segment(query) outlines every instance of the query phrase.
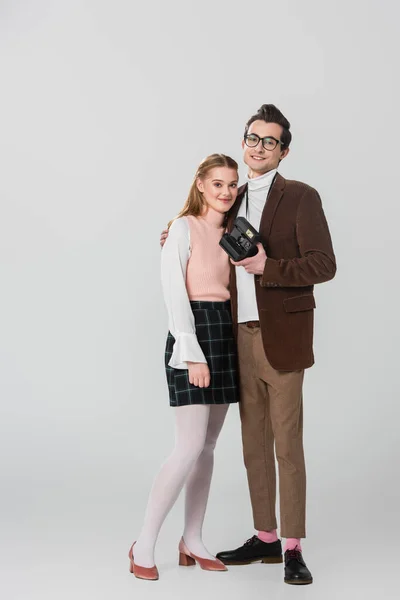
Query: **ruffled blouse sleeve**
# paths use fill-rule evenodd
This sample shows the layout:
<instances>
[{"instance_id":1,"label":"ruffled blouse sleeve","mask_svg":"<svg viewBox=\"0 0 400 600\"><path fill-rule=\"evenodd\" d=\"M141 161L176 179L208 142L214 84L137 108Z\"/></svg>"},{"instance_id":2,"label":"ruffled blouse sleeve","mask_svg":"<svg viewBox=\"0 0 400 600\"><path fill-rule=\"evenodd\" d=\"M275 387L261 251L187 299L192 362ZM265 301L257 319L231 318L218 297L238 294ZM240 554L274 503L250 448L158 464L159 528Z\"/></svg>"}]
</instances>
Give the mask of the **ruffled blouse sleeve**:
<instances>
[{"instance_id":1,"label":"ruffled blouse sleeve","mask_svg":"<svg viewBox=\"0 0 400 600\"><path fill-rule=\"evenodd\" d=\"M167 308L169 329L175 340L172 356L168 364L172 367L178 369L188 369L187 361L207 363L196 336L195 322L187 292L186 283L186 273L187 265L190 255L190 231L187 219L183 217L174 221L169 230L169 234L161 253L161 278L164 300Z\"/></svg>"}]
</instances>

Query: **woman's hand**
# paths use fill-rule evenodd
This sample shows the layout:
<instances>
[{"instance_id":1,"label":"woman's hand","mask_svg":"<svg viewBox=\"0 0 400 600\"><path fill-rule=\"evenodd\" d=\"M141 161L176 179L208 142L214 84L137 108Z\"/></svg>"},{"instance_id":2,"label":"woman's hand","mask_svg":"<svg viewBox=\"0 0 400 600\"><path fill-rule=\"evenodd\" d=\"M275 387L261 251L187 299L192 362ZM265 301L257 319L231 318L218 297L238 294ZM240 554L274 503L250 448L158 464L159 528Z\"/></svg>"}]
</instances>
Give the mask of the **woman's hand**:
<instances>
[{"instance_id":1,"label":"woman's hand","mask_svg":"<svg viewBox=\"0 0 400 600\"><path fill-rule=\"evenodd\" d=\"M205 363L187 362L188 366L189 380L190 383L201 388L210 386L210 372L207 364Z\"/></svg>"}]
</instances>

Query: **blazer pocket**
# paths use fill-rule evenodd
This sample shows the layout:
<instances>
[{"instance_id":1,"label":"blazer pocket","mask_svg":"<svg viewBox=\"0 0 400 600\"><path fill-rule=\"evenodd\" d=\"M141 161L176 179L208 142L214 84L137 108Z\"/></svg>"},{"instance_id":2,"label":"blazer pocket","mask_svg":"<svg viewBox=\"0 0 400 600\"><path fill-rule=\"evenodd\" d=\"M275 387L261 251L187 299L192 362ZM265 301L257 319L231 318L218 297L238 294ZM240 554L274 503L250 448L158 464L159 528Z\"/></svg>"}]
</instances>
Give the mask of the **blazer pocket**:
<instances>
[{"instance_id":1,"label":"blazer pocket","mask_svg":"<svg viewBox=\"0 0 400 600\"><path fill-rule=\"evenodd\" d=\"M305 311L314 309L316 307L314 295L310 294L307 295L297 296L288 298L283 301L285 311L289 313L294 312Z\"/></svg>"}]
</instances>

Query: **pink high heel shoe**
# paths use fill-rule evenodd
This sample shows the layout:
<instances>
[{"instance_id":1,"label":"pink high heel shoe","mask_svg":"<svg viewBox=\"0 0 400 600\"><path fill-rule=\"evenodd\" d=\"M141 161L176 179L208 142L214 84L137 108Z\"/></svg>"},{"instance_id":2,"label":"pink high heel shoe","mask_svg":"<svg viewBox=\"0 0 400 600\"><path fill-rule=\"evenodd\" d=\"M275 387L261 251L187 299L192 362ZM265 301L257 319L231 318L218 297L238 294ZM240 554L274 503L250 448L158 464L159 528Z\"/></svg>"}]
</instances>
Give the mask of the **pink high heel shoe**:
<instances>
[{"instance_id":1,"label":"pink high heel shoe","mask_svg":"<svg viewBox=\"0 0 400 600\"><path fill-rule=\"evenodd\" d=\"M201 568L201 569L209 571L228 571L227 567L218 559L213 560L199 557L191 553L186 546L182 537L179 544L179 566L193 566L197 562Z\"/></svg>"},{"instance_id":2,"label":"pink high heel shoe","mask_svg":"<svg viewBox=\"0 0 400 600\"><path fill-rule=\"evenodd\" d=\"M157 567L155 566L149 568L147 567L140 566L134 563L133 547L136 542L134 542L131 547L129 551L128 556L130 561L130 565L129 567L130 573L134 574L136 578L147 580L159 580L159 575Z\"/></svg>"}]
</instances>

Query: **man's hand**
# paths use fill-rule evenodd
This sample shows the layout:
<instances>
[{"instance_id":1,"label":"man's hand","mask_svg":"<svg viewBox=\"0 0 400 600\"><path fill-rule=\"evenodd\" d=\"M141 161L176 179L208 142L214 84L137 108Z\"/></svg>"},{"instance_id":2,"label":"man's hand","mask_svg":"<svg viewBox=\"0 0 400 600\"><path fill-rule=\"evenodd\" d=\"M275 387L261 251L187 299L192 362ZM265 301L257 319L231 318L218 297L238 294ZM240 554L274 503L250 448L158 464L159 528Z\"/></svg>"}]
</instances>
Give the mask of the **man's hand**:
<instances>
[{"instance_id":1,"label":"man's hand","mask_svg":"<svg viewBox=\"0 0 400 600\"><path fill-rule=\"evenodd\" d=\"M210 373L208 365L206 363L202 363L188 362L189 382L193 385L200 387L201 388L210 386Z\"/></svg>"},{"instance_id":2,"label":"man's hand","mask_svg":"<svg viewBox=\"0 0 400 600\"><path fill-rule=\"evenodd\" d=\"M161 232L160 240L160 244L161 248L163 247L168 236L168 229L166 229Z\"/></svg>"},{"instance_id":3,"label":"man's hand","mask_svg":"<svg viewBox=\"0 0 400 600\"><path fill-rule=\"evenodd\" d=\"M258 252L255 256L236 262L231 259L231 263L236 266L241 266L245 268L246 272L256 275L262 275L264 271L265 265L267 258L263 245L260 243L257 244Z\"/></svg>"}]
</instances>

